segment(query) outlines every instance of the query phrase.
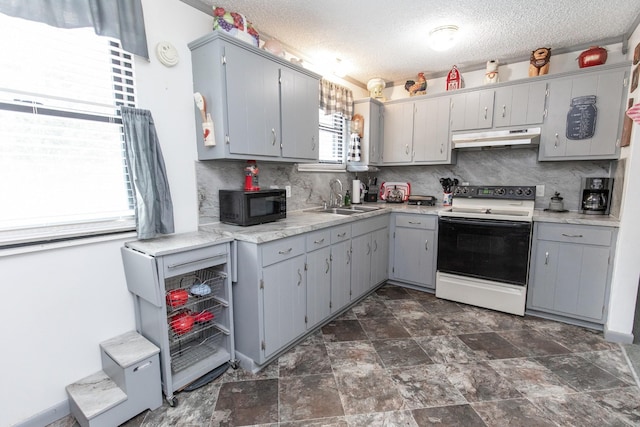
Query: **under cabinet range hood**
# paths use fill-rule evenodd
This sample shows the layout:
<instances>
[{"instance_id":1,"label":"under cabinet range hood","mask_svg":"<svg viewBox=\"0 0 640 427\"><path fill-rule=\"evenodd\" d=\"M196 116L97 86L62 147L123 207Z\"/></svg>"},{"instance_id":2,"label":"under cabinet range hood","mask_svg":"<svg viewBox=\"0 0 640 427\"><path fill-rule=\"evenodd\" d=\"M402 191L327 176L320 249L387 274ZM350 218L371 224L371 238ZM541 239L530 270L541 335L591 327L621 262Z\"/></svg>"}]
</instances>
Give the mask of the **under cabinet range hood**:
<instances>
[{"instance_id":1,"label":"under cabinet range hood","mask_svg":"<svg viewBox=\"0 0 640 427\"><path fill-rule=\"evenodd\" d=\"M457 133L452 135L452 147L455 149L474 149L478 150L496 148L530 148L539 146L541 128L537 127L535 128L493 130L481 132L465 133Z\"/></svg>"}]
</instances>

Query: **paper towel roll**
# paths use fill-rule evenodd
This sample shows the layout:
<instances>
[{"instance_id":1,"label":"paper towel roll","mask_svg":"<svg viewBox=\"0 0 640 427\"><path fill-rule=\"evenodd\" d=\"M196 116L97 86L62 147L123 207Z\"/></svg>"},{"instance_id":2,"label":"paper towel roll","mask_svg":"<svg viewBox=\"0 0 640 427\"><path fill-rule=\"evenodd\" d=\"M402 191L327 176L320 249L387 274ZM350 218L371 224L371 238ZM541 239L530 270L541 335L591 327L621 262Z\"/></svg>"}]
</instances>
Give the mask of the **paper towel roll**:
<instances>
[{"instance_id":1,"label":"paper towel roll","mask_svg":"<svg viewBox=\"0 0 640 427\"><path fill-rule=\"evenodd\" d=\"M360 185L361 181L359 180L353 180L352 183L352 203L357 203L355 204L361 203L361 190Z\"/></svg>"}]
</instances>

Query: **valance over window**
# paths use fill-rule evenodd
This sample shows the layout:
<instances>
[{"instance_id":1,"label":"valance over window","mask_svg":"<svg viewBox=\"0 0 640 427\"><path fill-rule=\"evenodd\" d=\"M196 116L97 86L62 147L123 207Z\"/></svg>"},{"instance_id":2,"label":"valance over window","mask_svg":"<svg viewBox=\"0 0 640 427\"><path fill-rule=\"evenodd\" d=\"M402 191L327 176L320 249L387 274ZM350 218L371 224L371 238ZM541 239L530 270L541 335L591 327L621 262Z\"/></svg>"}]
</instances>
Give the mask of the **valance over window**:
<instances>
[{"instance_id":1,"label":"valance over window","mask_svg":"<svg viewBox=\"0 0 640 427\"><path fill-rule=\"evenodd\" d=\"M351 90L339 85L325 79L321 79L320 84L320 109L327 115L329 114L342 113L345 118L350 119L353 114L353 94Z\"/></svg>"},{"instance_id":2,"label":"valance over window","mask_svg":"<svg viewBox=\"0 0 640 427\"><path fill-rule=\"evenodd\" d=\"M123 49L136 55L149 59L141 0L0 0L0 13L10 16L43 23L60 28L76 28L93 27L97 35L111 37L120 40Z\"/></svg>"}]
</instances>

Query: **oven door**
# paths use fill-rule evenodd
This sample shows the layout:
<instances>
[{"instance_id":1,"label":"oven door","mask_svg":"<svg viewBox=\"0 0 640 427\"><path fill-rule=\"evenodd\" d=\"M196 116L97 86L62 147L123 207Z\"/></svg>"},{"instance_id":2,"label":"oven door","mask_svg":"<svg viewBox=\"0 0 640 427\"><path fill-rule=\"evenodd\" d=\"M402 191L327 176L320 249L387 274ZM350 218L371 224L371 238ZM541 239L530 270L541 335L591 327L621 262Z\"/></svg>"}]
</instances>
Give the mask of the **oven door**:
<instances>
[{"instance_id":1,"label":"oven door","mask_svg":"<svg viewBox=\"0 0 640 427\"><path fill-rule=\"evenodd\" d=\"M437 271L523 286L527 284L532 227L530 222L507 221L499 220L443 217L439 217Z\"/></svg>"}]
</instances>

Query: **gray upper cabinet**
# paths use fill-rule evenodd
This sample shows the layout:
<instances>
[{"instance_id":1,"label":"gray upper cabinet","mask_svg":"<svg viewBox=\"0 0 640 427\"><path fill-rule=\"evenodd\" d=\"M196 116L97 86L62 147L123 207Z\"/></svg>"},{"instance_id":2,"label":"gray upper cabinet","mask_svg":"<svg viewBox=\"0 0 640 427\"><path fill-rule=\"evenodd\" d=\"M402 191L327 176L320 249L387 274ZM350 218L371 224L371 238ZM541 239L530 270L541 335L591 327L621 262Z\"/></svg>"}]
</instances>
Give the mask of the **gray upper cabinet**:
<instances>
[{"instance_id":1,"label":"gray upper cabinet","mask_svg":"<svg viewBox=\"0 0 640 427\"><path fill-rule=\"evenodd\" d=\"M204 145L201 113L196 109L196 121L198 158L202 160L213 159L249 159L283 161L318 161L318 136L319 80L320 76L218 31L215 31L190 43L194 92L200 92L204 97L214 125L215 145Z\"/></svg>"},{"instance_id":2,"label":"gray upper cabinet","mask_svg":"<svg viewBox=\"0 0 640 427\"><path fill-rule=\"evenodd\" d=\"M449 115L448 113L449 97L440 97L416 101L414 105L413 141L414 161L416 163L427 164L432 163L436 164L451 163L451 145L449 135Z\"/></svg>"},{"instance_id":3,"label":"gray upper cabinet","mask_svg":"<svg viewBox=\"0 0 640 427\"><path fill-rule=\"evenodd\" d=\"M364 149L367 155L363 152L364 157L362 163L370 165L377 165L381 164L382 158L382 143L383 121L383 105L380 101L369 98L354 101L354 113L363 115L364 122L364 129L363 131Z\"/></svg>"},{"instance_id":4,"label":"gray upper cabinet","mask_svg":"<svg viewBox=\"0 0 640 427\"><path fill-rule=\"evenodd\" d=\"M413 102L399 102L401 103L386 104L384 110L384 125L383 160L384 164L409 163L412 161L413 139Z\"/></svg>"},{"instance_id":5,"label":"gray upper cabinet","mask_svg":"<svg viewBox=\"0 0 640 427\"><path fill-rule=\"evenodd\" d=\"M483 89L452 95L450 105L451 112L450 119L451 131L455 131L466 130L491 128L493 124L494 98L494 89Z\"/></svg>"},{"instance_id":6,"label":"gray upper cabinet","mask_svg":"<svg viewBox=\"0 0 640 427\"><path fill-rule=\"evenodd\" d=\"M625 90L628 64L621 64L625 66L619 66L590 70L581 75L549 80L549 95L546 120L542 130L539 160L568 160L615 159L619 157L620 136L623 114L623 94Z\"/></svg>"},{"instance_id":7,"label":"gray upper cabinet","mask_svg":"<svg viewBox=\"0 0 640 427\"><path fill-rule=\"evenodd\" d=\"M494 127L520 126L534 124L541 124L544 120L546 91L547 87L546 81L507 86L496 89L495 94L495 105L493 119L493 123Z\"/></svg>"}]
</instances>

